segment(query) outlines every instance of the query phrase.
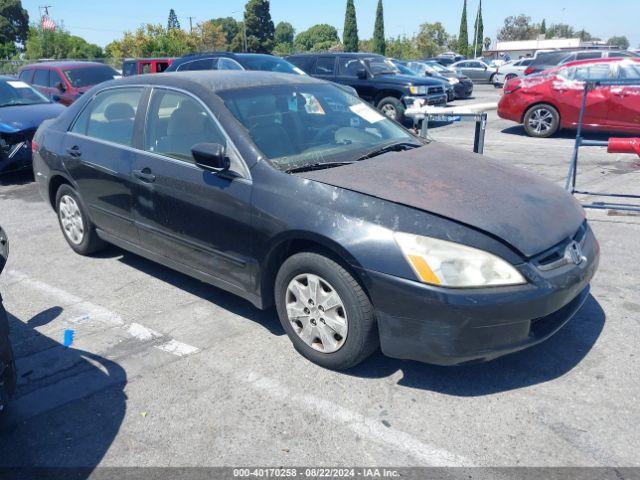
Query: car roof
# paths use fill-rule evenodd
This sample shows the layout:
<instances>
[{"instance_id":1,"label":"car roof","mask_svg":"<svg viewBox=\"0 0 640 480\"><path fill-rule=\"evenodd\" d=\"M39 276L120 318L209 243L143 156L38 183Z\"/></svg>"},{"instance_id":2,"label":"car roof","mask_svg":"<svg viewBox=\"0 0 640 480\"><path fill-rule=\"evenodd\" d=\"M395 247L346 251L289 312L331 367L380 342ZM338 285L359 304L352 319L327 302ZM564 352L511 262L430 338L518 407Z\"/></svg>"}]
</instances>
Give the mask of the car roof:
<instances>
[{"instance_id":1,"label":"car roof","mask_svg":"<svg viewBox=\"0 0 640 480\"><path fill-rule=\"evenodd\" d=\"M108 66L108 65L99 62L79 61L52 61L48 62L40 62L27 65L20 69L54 68L62 68L73 69L85 67Z\"/></svg>"},{"instance_id":2,"label":"car roof","mask_svg":"<svg viewBox=\"0 0 640 480\"><path fill-rule=\"evenodd\" d=\"M634 57L611 57L607 58L590 59L571 61L557 67L558 69L562 68L567 67L579 66L589 64L612 63L618 63L626 61L631 61L636 63L640 63L640 58Z\"/></svg>"},{"instance_id":3,"label":"car roof","mask_svg":"<svg viewBox=\"0 0 640 480\"><path fill-rule=\"evenodd\" d=\"M347 56L356 57L369 58L373 57L388 58L376 53L358 52L313 52L311 53L302 53L290 55L289 57L304 57L327 56Z\"/></svg>"},{"instance_id":4,"label":"car roof","mask_svg":"<svg viewBox=\"0 0 640 480\"><path fill-rule=\"evenodd\" d=\"M214 70L204 70L200 71L183 71L142 75L124 77L101 84L102 87L131 84L136 85L163 86L188 89L190 85L202 87L214 93L222 91L265 86L295 85L304 84L321 84L328 83L310 76L260 71Z\"/></svg>"}]
</instances>

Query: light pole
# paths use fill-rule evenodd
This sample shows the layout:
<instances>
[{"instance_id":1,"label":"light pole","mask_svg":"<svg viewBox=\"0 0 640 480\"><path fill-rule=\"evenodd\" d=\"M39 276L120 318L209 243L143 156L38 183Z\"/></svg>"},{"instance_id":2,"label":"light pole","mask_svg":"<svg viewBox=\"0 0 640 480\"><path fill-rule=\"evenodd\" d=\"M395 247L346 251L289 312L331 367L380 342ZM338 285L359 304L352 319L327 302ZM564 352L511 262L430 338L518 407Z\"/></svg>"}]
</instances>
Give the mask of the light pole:
<instances>
[{"instance_id":1,"label":"light pole","mask_svg":"<svg viewBox=\"0 0 640 480\"><path fill-rule=\"evenodd\" d=\"M247 42L246 23L244 17L244 13L240 11L232 11L232 14L237 14L242 15L243 36L243 49L245 53L246 53L248 49Z\"/></svg>"}]
</instances>

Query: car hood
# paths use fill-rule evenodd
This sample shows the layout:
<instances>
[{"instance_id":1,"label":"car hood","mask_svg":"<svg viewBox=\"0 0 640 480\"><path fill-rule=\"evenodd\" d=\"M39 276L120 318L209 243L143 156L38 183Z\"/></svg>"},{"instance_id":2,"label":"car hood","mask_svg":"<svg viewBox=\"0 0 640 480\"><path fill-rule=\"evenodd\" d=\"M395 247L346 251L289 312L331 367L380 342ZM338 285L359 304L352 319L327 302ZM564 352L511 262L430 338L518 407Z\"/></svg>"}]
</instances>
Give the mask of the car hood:
<instances>
[{"instance_id":1,"label":"car hood","mask_svg":"<svg viewBox=\"0 0 640 480\"><path fill-rule=\"evenodd\" d=\"M437 143L433 143L427 146L406 151L389 153L341 167L298 173L304 178L380 198L445 217L483 231L507 243L527 257L533 256L574 235L584 221L584 211L575 199L563 189L539 176L463 150Z\"/></svg>"},{"instance_id":2,"label":"car hood","mask_svg":"<svg viewBox=\"0 0 640 480\"><path fill-rule=\"evenodd\" d=\"M407 84L419 86L421 85L434 86L438 86L442 84L441 80L432 79L428 77L422 77L410 75L398 74L385 74L381 75L376 75L375 79L383 79L385 82L390 83L402 85L407 85Z\"/></svg>"},{"instance_id":3,"label":"car hood","mask_svg":"<svg viewBox=\"0 0 640 480\"><path fill-rule=\"evenodd\" d=\"M0 132L5 133L14 133L25 130L31 130L35 129L45 120L56 117L65 110L65 106L55 103L42 103L42 104L0 107Z\"/></svg>"}]
</instances>

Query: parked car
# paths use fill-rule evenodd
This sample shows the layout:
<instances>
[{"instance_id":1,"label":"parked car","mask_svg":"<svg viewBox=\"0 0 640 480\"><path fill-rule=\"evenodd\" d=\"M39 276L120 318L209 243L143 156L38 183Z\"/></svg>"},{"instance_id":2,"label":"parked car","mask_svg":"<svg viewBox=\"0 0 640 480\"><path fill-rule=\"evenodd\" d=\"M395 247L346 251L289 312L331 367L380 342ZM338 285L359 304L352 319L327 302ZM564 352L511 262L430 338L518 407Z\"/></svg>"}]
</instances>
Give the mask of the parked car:
<instances>
[{"instance_id":1,"label":"parked car","mask_svg":"<svg viewBox=\"0 0 640 480\"><path fill-rule=\"evenodd\" d=\"M428 76L433 79L441 81L444 87L447 98L447 102L455 100L455 91L453 86L448 79L439 75L424 75L418 71L409 67L406 62L402 62L396 59L389 59L396 67L399 71L399 73L405 75L422 77L423 76Z\"/></svg>"},{"instance_id":2,"label":"parked car","mask_svg":"<svg viewBox=\"0 0 640 480\"><path fill-rule=\"evenodd\" d=\"M161 73L165 71L172 63L174 59L172 58L142 58L138 59L126 59L123 61L122 72L123 76L129 76L142 74Z\"/></svg>"},{"instance_id":3,"label":"parked car","mask_svg":"<svg viewBox=\"0 0 640 480\"><path fill-rule=\"evenodd\" d=\"M499 67L494 77L493 82L494 86L499 87L503 86L507 81L516 78L525 76L524 73L526 69L532 62L534 58L522 58L522 59L510 62L507 63Z\"/></svg>"},{"instance_id":4,"label":"parked car","mask_svg":"<svg viewBox=\"0 0 640 480\"><path fill-rule=\"evenodd\" d=\"M174 60L166 72L181 71L210 70L256 70L298 74L303 73L293 65L280 57L266 54L232 53L230 52L211 52L205 53L190 54Z\"/></svg>"},{"instance_id":5,"label":"parked car","mask_svg":"<svg viewBox=\"0 0 640 480\"><path fill-rule=\"evenodd\" d=\"M566 64L570 62L584 60L591 60L603 58L618 58L637 57L638 55L626 50L605 50L585 49L577 51L566 51L560 50L539 52L535 55L534 59L524 72L526 76L531 75L545 71L557 66Z\"/></svg>"},{"instance_id":6,"label":"parked car","mask_svg":"<svg viewBox=\"0 0 640 480\"><path fill-rule=\"evenodd\" d=\"M219 70L247 70L268 71L298 75L307 75L304 71L280 57L264 54L233 53L227 52L212 52L203 54L192 54L175 60L167 72L178 71ZM347 85L336 84L343 90L352 95L358 96L357 90Z\"/></svg>"},{"instance_id":7,"label":"parked car","mask_svg":"<svg viewBox=\"0 0 640 480\"><path fill-rule=\"evenodd\" d=\"M108 80L120 77L119 73L111 67L102 63L79 61L63 61L59 62L46 62L28 65L19 70L19 79L30 84L50 99L68 106L79 98L82 94L93 86Z\"/></svg>"},{"instance_id":8,"label":"parked car","mask_svg":"<svg viewBox=\"0 0 640 480\"><path fill-rule=\"evenodd\" d=\"M640 59L604 59L579 61L560 66L542 74L531 77L519 78L507 82L498 107L498 113L500 117L523 124L528 135L535 137L550 137L562 129L571 129L577 126L582 100L585 80L594 79L638 79L639 86L599 86L588 93L583 126L585 130L621 132L640 135Z\"/></svg>"},{"instance_id":9,"label":"parked car","mask_svg":"<svg viewBox=\"0 0 640 480\"><path fill-rule=\"evenodd\" d=\"M383 56L367 53L314 53L294 55L286 59L310 75L322 79L351 86L356 89L360 98L372 104L388 117L400 122L405 120L404 113L407 107L412 106L416 102L432 105L446 105L447 97L444 86L441 81L401 74L395 65Z\"/></svg>"},{"instance_id":10,"label":"parked car","mask_svg":"<svg viewBox=\"0 0 640 480\"><path fill-rule=\"evenodd\" d=\"M59 104L53 103L29 85L13 77L0 76L0 174L31 167L31 140L39 125L45 120L56 117L66 108Z\"/></svg>"},{"instance_id":11,"label":"parked car","mask_svg":"<svg viewBox=\"0 0 640 480\"><path fill-rule=\"evenodd\" d=\"M454 63L467 59L467 57L463 55L452 53L454 52L448 52L450 53L445 53L435 57L424 59L427 61L434 61L446 67L448 67Z\"/></svg>"},{"instance_id":12,"label":"parked car","mask_svg":"<svg viewBox=\"0 0 640 480\"><path fill-rule=\"evenodd\" d=\"M357 365L380 346L386 355L449 365L494 358L543 341L564 325L586 300L599 257L599 247L578 202L565 190L542 178L464 150L420 139L364 102L329 83L311 77L258 72L209 71L162 74L116 80L97 87L36 135L35 173L40 192L57 213L64 238L76 253L88 255L111 243L243 297L261 309L275 305L283 327L298 352L326 368L341 369Z\"/></svg>"},{"instance_id":13,"label":"parked car","mask_svg":"<svg viewBox=\"0 0 640 480\"><path fill-rule=\"evenodd\" d=\"M473 82L480 83L488 83L493 84L494 78L497 71L497 67L492 67L482 61L474 60L465 60L451 64L449 68L457 72L470 78Z\"/></svg>"},{"instance_id":14,"label":"parked car","mask_svg":"<svg viewBox=\"0 0 640 480\"><path fill-rule=\"evenodd\" d=\"M470 78L466 76L449 69L434 61L416 61L414 62L408 62L407 65L415 71L422 73L422 75L431 77L438 76L444 77L454 88L454 99L464 99L470 97L473 92L474 85Z\"/></svg>"},{"instance_id":15,"label":"parked car","mask_svg":"<svg viewBox=\"0 0 640 480\"><path fill-rule=\"evenodd\" d=\"M0 419L6 412L10 396L14 393L16 384L16 371L14 358L9 338L9 327L7 315L2 302L2 297L0 294ZM0 226L0 274L1 274L7 262L9 251L9 245L7 236Z\"/></svg>"}]
</instances>

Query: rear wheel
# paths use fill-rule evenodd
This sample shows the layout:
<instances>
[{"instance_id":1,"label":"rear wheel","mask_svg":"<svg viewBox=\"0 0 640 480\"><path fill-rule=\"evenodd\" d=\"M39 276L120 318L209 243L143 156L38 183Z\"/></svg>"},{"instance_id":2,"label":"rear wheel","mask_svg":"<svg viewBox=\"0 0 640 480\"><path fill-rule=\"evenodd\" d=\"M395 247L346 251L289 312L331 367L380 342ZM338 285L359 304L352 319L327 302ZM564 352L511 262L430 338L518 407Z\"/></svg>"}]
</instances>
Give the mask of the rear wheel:
<instances>
[{"instance_id":1,"label":"rear wheel","mask_svg":"<svg viewBox=\"0 0 640 480\"><path fill-rule=\"evenodd\" d=\"M327 256L314 252L303 252L292 256L283 263L277 275L275 284L276 306L281 323L297 351L311 361L326 368L337 370L347 369L361 362L377 349L379 344L373 308L367 296L353 276L338 263Z\"/></svg>"},{"instance_id":2,"label":"rear wheel","mask_svg":"<svg viewBox=\"0 0 640 480\"><path fill-rule=\"evenodd\" d=\"M405 108L402 102L398 99L394 97L385 97L378 103L377 107L385 116L398 122L402 122L404 116Z\"/></svg>"},{"instance_id":3,"label":"rear wheel","mask_svg":"<svg viewBox=\"0 0 640 480\"><path fill-rule=\"evenodd\" d=\"M71 186L64 184L58 190L56 196L56 209L60 226L66 241L75 252L82 255L88 255L96 252L104 248L106 244L97 235L95 228L88 215L77 193Z\"/></svg>"},{"instance_id":4,"label":"rear wheel","mask_svg":"<svg viewBox=\"0 0 640 480\"><path fill-rule=\"evenodd\" d=\"M552 106L548 104L540 104L532 107L527 111L524 117L524 125L526 133L530 136L540 138L546 138L555 134L559 130L560 122L559 112Z\"/></svg>"}]
</instances>

